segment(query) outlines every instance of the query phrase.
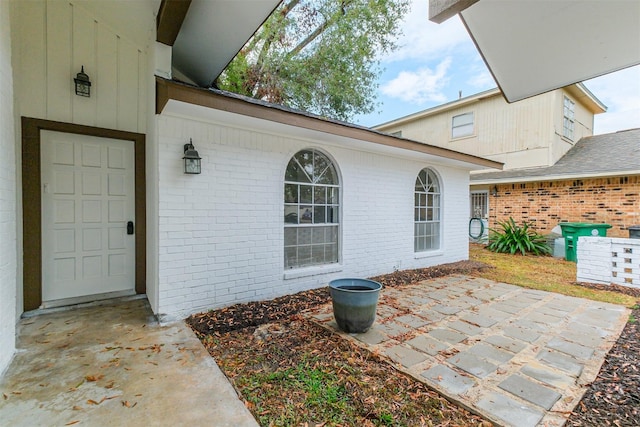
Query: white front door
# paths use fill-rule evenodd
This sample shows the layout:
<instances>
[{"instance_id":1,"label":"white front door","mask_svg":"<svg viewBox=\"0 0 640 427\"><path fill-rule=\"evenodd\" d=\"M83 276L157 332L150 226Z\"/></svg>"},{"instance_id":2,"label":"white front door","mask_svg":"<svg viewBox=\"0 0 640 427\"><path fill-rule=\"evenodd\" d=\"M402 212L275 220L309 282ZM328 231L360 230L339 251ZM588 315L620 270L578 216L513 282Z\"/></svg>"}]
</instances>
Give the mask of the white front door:
<instances>
[{"instance_id":1,"label":"white front door","mask_svg":"<svg viewBox=\"0 0 640 427\"><path fill-rule=\"evenodd\" d=\"M42 296L43 307L57 305L51 301L70 299L98 299L107 295L135 293L135 235L128 224L134 222L134 141L120 140L48 131L42 131L41 137L42 227Z\"/></svg>"}]
</instances>

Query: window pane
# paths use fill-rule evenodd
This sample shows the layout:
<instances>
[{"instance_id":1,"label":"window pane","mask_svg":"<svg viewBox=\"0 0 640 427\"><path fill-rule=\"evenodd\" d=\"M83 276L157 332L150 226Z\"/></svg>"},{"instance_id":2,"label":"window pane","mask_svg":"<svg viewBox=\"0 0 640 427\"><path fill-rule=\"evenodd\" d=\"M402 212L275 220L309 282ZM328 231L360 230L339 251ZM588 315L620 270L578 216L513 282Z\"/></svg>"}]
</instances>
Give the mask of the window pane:
<instances>
[{"instance_id":1,"label":"window pane","mask_svg":"<svg viewBox=\"0 0 640 427\"><path fill-rule=\"evenodd\" d=\"M302 171L305 171L302 173L306 173L307 179L300 182L313 182L308 178L313 178L313 151L304 150L296 154L295 158L299 164Z\"/></svg>"},{"instance_id":2,"label":"window pane","mask_svg":"<svg viewBox=\"0 0 640 427\"><path fill-rule=\"evenodd\" d=\"M326 207L324 206L315 206L314 209L314 214L313 221L315 224L326 223L325 212Z\"/></svg>"},{"instance_id":3,"label":"window pane","mask_svg":"<svg viewBox=\"0 0 640 427\"><path fill-rule=\"evenodd\" d=\"M468 136L473 134L473 124L468 124L470 125L465 125L453 128L452 131L452 138L457 138L465 136Z\"/></svg>"},{"instance_id":4,"label":"window pane","mask_svg":"<svg viewBox=\"0 0 640 427\"><path fill-rule=\"evenodd\" d=\"M328 207L327 210L327 215L326 222L329 223L338 223L339 221L339 214L338 209L340 209L336 206L332 206L334 207Z\"/></svg>"},{"instance_id":5,"label":"window pane","mask_svg":"<svg viewBox=\"0 0 640 427\"><path fill-rule=\"evenodd\" d=\"M465 125L473 124L473 113L465 113L465 114L454 116L452 122L454 127Z\"/></svg>"},{"instance_id":6,"label":"window pane","mask_svg":"<svg viewBox=\"0 0 640 427\"><path fill-rule=\"evenodd\" d=\"M297 259L297 247L286 247L285 250L285 268L292 268L296 266L298 264Z\"/></svg>"},{"instance_id":7,"label":"window pane","mask_svg":"<svg viewBox=\"0 0 640 427\"><path fill-rule=\"evenodd\" d=\"M314 227L312 231L312 240L313 244L318 244L325 243L325 227Z\"/></svg>"},{"instance_id":8,"label":"window pane","mask_svg":"<svg viewBox=\"0 0 640 427\"><path fill-rule=\"evenodd\" d=\"M326 192L327 188L323 186L316 186L314 189L314 198L313 203L316 204L322 204L326 203Z\"/></svg>"},{"instance_id":9,"label":"window pane","mask_svg":"<svg viewBox=\"0 0 640 427\"><path fill-rule=\"evenodd\" d=\"M313 218L312 206L300 206L299 211L299 220L301 224L307 223L311 223Z\"/></svg>"},{"instance_id":10,"label":"window pane","mask_svg":"<svg viewBox=\"0 0 640 427\"><path fill-rule=\"evenodd\" d=\"M339 189L336 187L330 187L326 189L329 194L329 198L328 203L334 204L338 204L339 202Z\"/></svg>"},{"instance_id":11,"label":"window pane","mask_svg":"<svg viewBox=\"0 0 640 427\"><path fill-rule=\"evenodd\" d=\"M297 224L298 222L298 207L299 206L296 205L292 206L285 206L284 215L284 222L290 224Z\"/></svg>"},{"instance_id":12,"label":"window pane","mask_svg":"<svg viewBox=\"0 0 640 427\"><path fill-rule=\"evenodd\" d=\"M311 246L302 246L298 247L298 262L300 266L303 266L312 265L312 259Z\"/></svg>"},{"instance_id":13,"label":"window pane","mask_svg":"<svg viewBox=\"0 0 640 427\"><path fill-rule=\"evenodd\" d=\"M310 182L309 176L305 173L296 159L294 157L289 163L286 170L285 177L285 181L300 182Z\"/></svg>"},{"instance_id":14,"label":"window pane","mask_svg":"<svg viewBox=\"0 0 640 427\"><path fill-rule=\"evenodd\" d=\"M285 203L298 203L298 185L294 184L285 184L284 193L284 199Z\"/></svg>"},{"instance_id":15,"label":"window pane","mask_svg":"<svg viewBox=\"0 0 640 427\"><path fill-rule=\"evenodd\" d=\"M297 228L298 234L298 245L308 245L312 243L312 231L310 227L299 227L301 228Z\"/></svg>"},{"instance_id":16,"label":"window pane","mask_svg":"<svg viewBox=\"0 0 640 427\"><path fill-rule=\"evenodd\" d=\"M301 185L300 188L300 203L304 203L308 204L312 203L313 188L314 187L305 185Z\"/></svg>"},{"instance_id":17,"label":"window pane","mask_svg":"<svg viewBox=\"0 0 640 427\"><path fill-rule=\"evenodd\" d=\"M284 229L284 242L285 246L295 246L297 243L297 228L293 227L288 227Z\"/></svg>"}]
</instances>

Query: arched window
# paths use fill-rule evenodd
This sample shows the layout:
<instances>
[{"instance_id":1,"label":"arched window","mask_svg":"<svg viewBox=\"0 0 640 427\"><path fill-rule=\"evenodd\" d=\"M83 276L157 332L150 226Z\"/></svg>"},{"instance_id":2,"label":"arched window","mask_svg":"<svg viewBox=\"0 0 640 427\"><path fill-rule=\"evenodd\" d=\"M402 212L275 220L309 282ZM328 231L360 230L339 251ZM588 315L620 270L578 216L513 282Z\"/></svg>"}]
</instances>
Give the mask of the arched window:
<instances>
[{"instance_id":1,"label":"arched window","mask_svg":"<svg viewBox=\"0 0 640 427\"><path fill-rule=\"evenodd\" d=\"M414 248L415 252L419 252L439 249L440 243L441 199L441 190L438 178L434 171L428 168L424 168L418 175L415 185L414 230Z\"/></svg>"},{"instance_id":2,"label":"arched window","mask_svg":"<svg viewBox=\"0 0 640 427\"><path fill-rule=\"evenodd\" d=\"M339 181L336 169L332 162L327 156L316 150L311 149L301 151L294 155L288 164L285 174L284 193L284 268L289 269L338 262L339 210Z\"/></svg>"}]
</instances>

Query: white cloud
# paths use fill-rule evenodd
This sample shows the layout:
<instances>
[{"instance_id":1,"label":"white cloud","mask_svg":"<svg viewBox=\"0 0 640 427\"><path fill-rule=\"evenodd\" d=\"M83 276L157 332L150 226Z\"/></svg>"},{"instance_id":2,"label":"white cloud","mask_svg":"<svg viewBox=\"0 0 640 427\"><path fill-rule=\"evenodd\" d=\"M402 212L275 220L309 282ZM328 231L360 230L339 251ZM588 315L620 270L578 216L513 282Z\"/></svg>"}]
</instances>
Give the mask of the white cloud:
<instances>
[{"instance_id":1,"label":"white cloud","mask_svg":"<svg viewBox=\"0 0 640 427\"><path fill-rule=\"evenodd\" d=\"M441 92L448 81L447 71L450 66L452 61L450 57L440 62L436 67L435 71L429 68L422 68L416 71L403 71L399 73L397 77L384 84L381 89L382 93L390 97L397 98L407 102L419 105L428 102L442 102L446 101L446 96Z\"/></svg>"},{"instance_id":2,"label":"white cloud","mask_svg":"<svg viewBox=\"0 0 640 427\"><path fill-rule=\"evenodd\" d=\"M448 55L457 47L464 44L473 45L469 36L460 19L456 17L448 20L441 24L437 24L428 20L428 0L412 0L410 10L401 24L403 34L398 40L399 49L381 58L383 62L392 62L413 59L417 59L425 61L441 58Z\"/></svg>"},{"instance_id":3,"label":"white cloud","mask_svg":"<svg viewBox=\"0 0 640 427\"><path fill-rule=\"evenodd\" d=\"M607 112L595 116L595 133L600 134L635 128L640 128L640 66L636 66L586 81L585 84L590 91L608 107Z\"/></svg>"}]
</instances>

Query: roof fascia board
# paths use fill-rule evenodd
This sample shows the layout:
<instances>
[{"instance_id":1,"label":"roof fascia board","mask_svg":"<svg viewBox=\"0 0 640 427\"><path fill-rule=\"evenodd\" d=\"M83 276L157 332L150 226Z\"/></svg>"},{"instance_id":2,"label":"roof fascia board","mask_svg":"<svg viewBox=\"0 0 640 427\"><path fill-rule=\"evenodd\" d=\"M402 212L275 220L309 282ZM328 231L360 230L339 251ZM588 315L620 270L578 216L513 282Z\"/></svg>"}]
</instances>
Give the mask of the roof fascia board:
<instances>
[{"instance_id":1,"label":"roof fascia board","mask_svg":"<svg viewBox=\"0 0 640 427\"><path fill-rule=\"evenodd\" d=\"M479 0L429 0L429 20L439 24L447 20L478 1Z\"/></svg>"},{"instance_id":2,"label":"roof fascia board","mask_svg":"<svg viewBox=\"0 0 640 427\"><path fill-rule=\"evenodd\" d=\"M472 95L424 110L387 122L375 126L372 128L379 130L407 123L444 112L465 106L493 96L501 95L500 88L495 88Z\"/></svg>"},{"instance_id":3,"label":"roof fascia board","mask_svg":"<svg viewBox=\"0 0 640 427\"><path fill-rule=\"evenodd\" d=\"M640 170L631 170L627 171L615 171L595 173L566 174L564 175L559 174L546 176L524 177L501 178L493 179L473 179L473 173L471 176L470 185L477 185L500 184L519 183L536 182L557 181L577 179L585 179L613 177L640 175Z\"/></svg>"},{"instance_id":4,"label":"roof fascia board","mask_svg":"<svg viewBox=\"0 0 640 427\"><path fill-rule=\"evenodd\" d=\"M570 91L573 89L581 94L581 101L588 107L589 107L592 113L597 114L603 113L607 111L607 107L582 83L577 83L566 88Z\"/></svg>"},{"instance_id":5,"label":"roof fascia board","mask_svg":"<svg viewBox=\"0 0 640 427\"><path fill-rule=\"evenodd\" d=\"M170 99L205 107L288 125L353 139L445 158L485 168L502 169L503 163L455 151L385 134L374 130L291 111L286 110L276 105L260 105L251 101L219 94L206 89L189 86L156 77L156 114L160 114Z\"/></svg>"},{"instance_id":6,"label":"roof fascia board","mask_svg":"<svg viewBox=\"0 0 640 427\"><path fill-rule=\"evenodd\" d=\"M191 0L162 0L157 17L156 27L157 33L156 39L157 41L169 46L173 46L182 26L183 22L191 4Z\"/></svg>"}]
</instances>

